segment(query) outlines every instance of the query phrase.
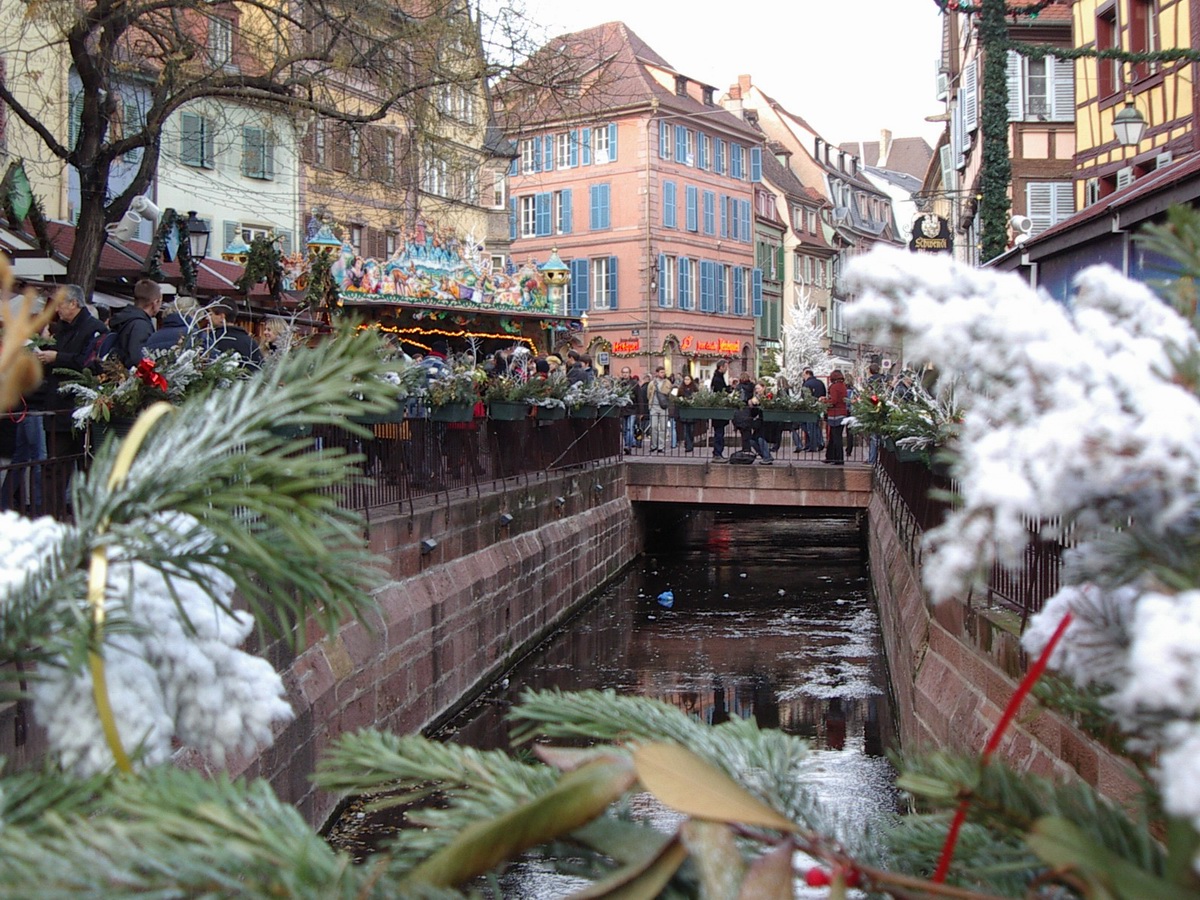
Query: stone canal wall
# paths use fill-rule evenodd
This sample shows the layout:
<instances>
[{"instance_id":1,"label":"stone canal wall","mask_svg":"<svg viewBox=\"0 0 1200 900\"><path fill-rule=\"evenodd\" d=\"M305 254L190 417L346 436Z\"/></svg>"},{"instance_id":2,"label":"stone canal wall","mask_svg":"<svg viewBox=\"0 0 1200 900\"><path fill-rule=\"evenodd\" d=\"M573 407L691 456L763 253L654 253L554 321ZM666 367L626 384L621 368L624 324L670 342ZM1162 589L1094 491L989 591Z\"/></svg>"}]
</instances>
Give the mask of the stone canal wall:
<instances>
[{"instance_id":1,"label":"stone canal wall","mask_svg":"<svg viewBox=\"0 0 1200 900\"><path fill-rule=\"evenodd\" d=\"M870 570L878 605L902 745L906 751L945 748L973 755L981 753L1026 668L1016 633L1019 625L1015 618L949 601L930 608L920 583L919 564L904 522L895 521L881 491L875 491L868 509ZM1139 791L1126 763L1055 712L1028 697L998 752L1014 768L1050 778L1080 778L1116 802L1130 801Z\"/></svg>"},{"instance_id":2,"label":"stone canal wall","mask_svg":"<svg viewBox=\"0 0 1200 900\"><path fill-rule=\"evenodd\" d=\"M285 682L297 717L265 753L238 766L238 774L269 779L282 798L295 804L309 822L321 826L333 811L339 799L314 789L308 780L320 755L340 734L370 726L399 733L415 733L448 711L546 634L596 588L614 576L636 556L640 545L624 481L624 466L618 465L544 477L478 497L459 498L400 515L371 519L370 546L387 561L391 579L377 594L379 609L369 628L355 622L343 626L336 635L310 634L310 647L295 660L280 659L281 648L272 648L275 663L286 669Z\"/></svg>"}]
</instances>

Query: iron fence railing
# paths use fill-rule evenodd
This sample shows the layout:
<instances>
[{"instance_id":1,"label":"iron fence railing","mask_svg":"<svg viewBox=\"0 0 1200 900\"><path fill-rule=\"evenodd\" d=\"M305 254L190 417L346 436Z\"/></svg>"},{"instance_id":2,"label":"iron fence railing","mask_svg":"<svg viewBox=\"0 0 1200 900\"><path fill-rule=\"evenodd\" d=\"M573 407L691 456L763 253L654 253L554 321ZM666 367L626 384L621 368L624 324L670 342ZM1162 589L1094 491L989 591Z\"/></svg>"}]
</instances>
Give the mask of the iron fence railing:
<instances>
[{"instance_id":1,"label":"iron fence railing","mask_svg":"<svg viewBox=\"0 0 1200 900\"><path fill-rule=\"evenodd\" d=\"M958 486L953 479L933 471L921 461L901 462L896 453L882 449L879 455L876 488L885 503L901 541L907 546L912 563L918 567L922 560L922 539L925 532L941 524L952 507ZM1040 610L1047 599L1059 590L1063 550L1070 546L1070 540L1045 538L1043 534L1060 532L1055 522L1044 522L1027 519L1028 539L1020 569L1011 569L994 565L990 574L985 601L989 605L999 605L1020 612L1022 628L1030 615Z\"/></svg>"}]
</instances>

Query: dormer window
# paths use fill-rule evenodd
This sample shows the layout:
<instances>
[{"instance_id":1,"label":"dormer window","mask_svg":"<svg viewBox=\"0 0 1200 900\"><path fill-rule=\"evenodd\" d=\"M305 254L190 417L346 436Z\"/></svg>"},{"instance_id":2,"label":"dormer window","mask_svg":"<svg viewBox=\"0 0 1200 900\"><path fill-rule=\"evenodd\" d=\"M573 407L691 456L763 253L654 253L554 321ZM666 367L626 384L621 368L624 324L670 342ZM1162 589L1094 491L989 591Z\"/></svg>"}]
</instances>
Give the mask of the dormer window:
<instances>
[{"instance_id":1,"label":"dormer window","mask_svg":"<svg viewBox=\"0 0 1200 900\"><path fill-rule=\"evenodd\" d=\"M675 93L677 96L684 97L688 96L688 80L686 76L678 75L675 78Z\"/></svg>"},{"instance_id":2,"label":"dormer window","mask_svg":"<svg viewBox=\"0 0 1200 900\"><path fill-rule=\"evenodd\" d=\"M714 93L714 89L711 87L705 87L703 90L703 101L705 106L715 106Z\"/></svg>"}]
</instances>

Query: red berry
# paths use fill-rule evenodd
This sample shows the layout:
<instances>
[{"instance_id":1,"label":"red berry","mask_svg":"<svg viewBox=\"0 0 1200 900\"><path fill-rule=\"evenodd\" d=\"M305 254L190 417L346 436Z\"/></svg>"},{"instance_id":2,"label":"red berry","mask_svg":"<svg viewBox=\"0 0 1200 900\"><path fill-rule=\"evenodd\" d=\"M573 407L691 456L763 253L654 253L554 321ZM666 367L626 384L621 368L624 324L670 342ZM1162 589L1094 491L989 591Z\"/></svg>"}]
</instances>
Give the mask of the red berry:
<instances>
[{"instance_id":1,"label":"red berry","mask_svg":"<svg viewBox=\"0 0 1200 900\"><path fill-rule=\"evenodd\" d=\"M811 887L826 886L831 884L831 877L829 873L818 867L814 867L809 869L806 875L806 884Z\"/></svg>"}]
</instances>

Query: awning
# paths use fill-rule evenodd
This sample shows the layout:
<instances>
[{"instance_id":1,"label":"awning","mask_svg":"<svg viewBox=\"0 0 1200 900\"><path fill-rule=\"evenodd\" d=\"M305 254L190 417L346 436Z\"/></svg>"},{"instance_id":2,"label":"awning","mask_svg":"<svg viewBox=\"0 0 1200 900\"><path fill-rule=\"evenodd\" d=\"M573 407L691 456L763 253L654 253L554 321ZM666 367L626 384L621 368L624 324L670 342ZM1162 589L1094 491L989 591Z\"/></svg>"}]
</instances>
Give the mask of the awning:
<instances>
[{"instance_id":1,"label":"awning","mask_svg":"<svg viewBox=\"0 0 1200 900\"><path fill-rule=\"evenodd\" d=\"M130 305L131 299L121 297L98 291L94 291L91 298L91 302L95 305L116 309Z\"/></svg>"}]
</instances>

